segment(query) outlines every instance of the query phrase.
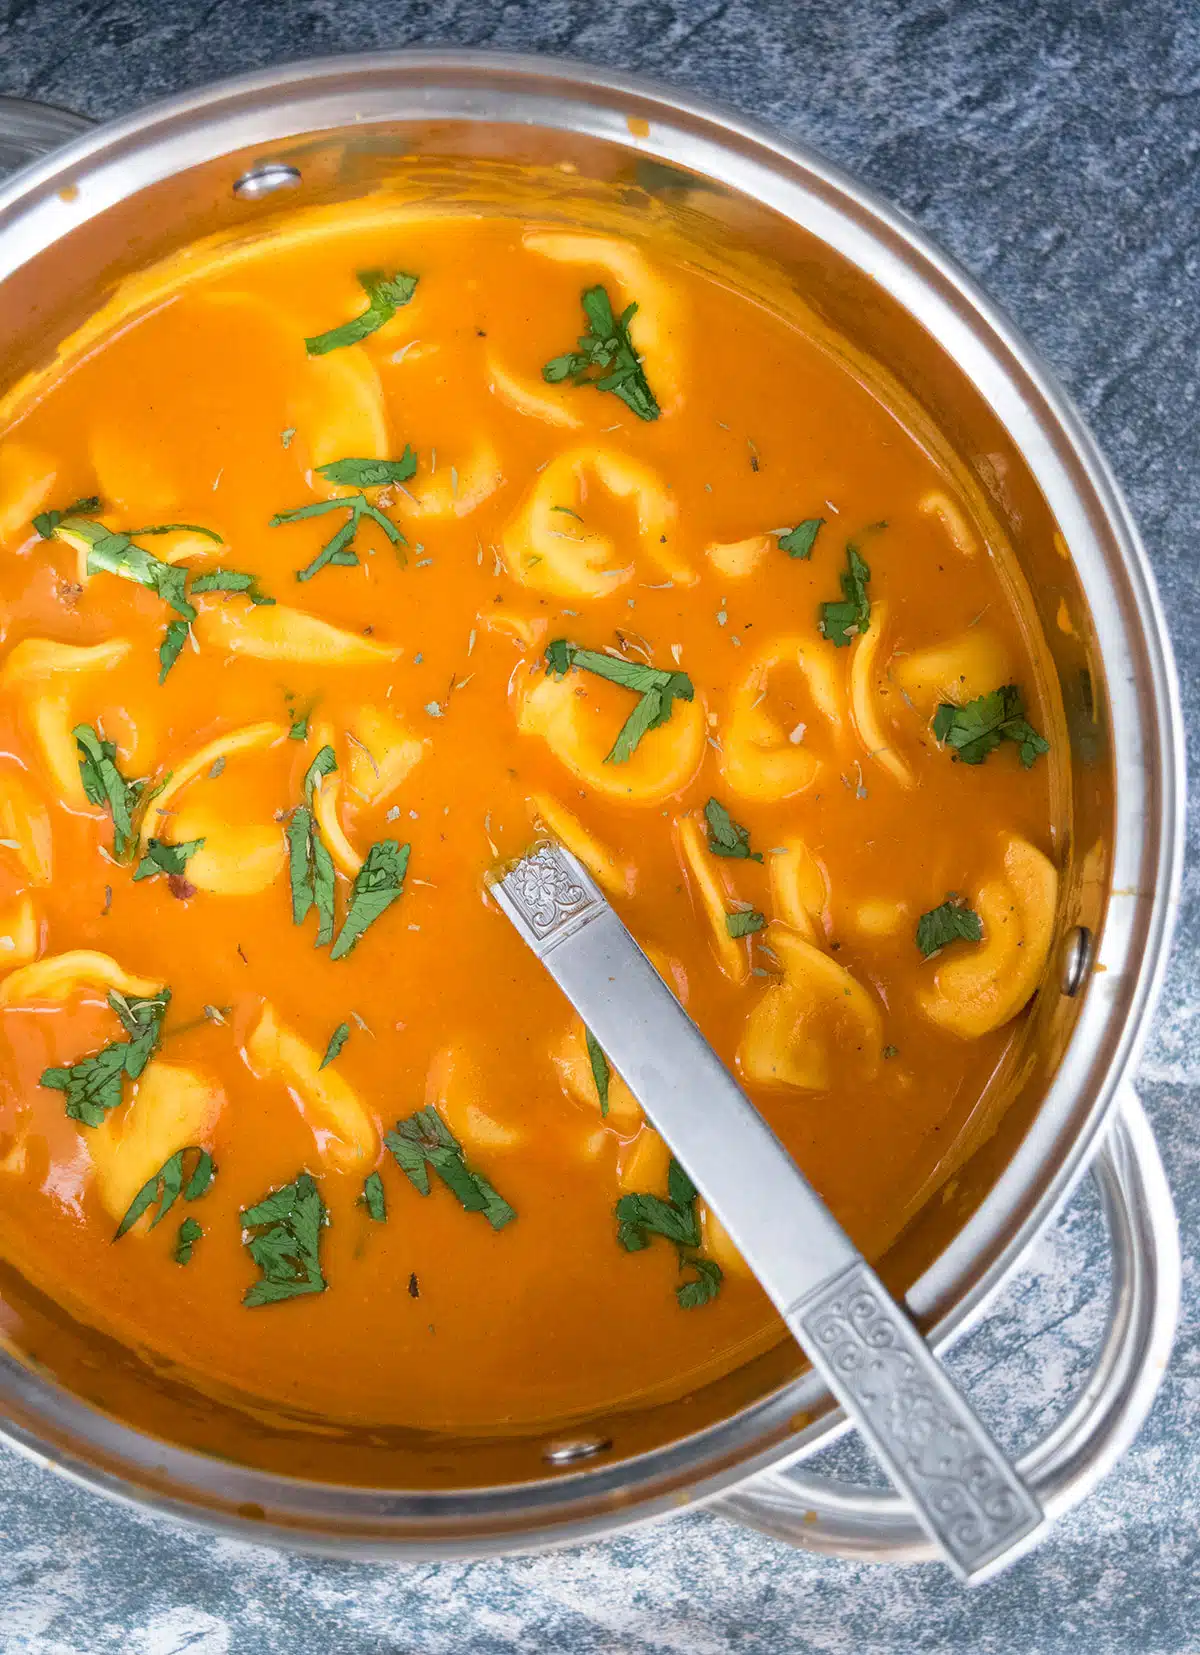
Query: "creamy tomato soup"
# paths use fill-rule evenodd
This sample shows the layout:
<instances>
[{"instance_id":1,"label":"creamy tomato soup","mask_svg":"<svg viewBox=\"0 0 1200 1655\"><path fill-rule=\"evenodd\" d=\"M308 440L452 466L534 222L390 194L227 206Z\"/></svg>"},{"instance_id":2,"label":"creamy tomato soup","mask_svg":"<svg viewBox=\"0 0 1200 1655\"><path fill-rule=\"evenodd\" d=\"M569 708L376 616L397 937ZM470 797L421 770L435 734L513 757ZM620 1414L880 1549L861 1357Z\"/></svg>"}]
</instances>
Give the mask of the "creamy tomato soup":
<instances>
[{"instance_id":1,"label":"creamy tomato soup","mask_svg":"<svg viewBox=\"0 0 1200 1655\"><path fill-rule=\"evenodd\" d=\"M518 1429L694 1388L781 1336L769 1304L606 1058L486 894L488 870L549 834L583 859L680 999L862 1249L878 1258L941 1177L965 1128L1002 1095L1052 936L1063 740L1030 615L995 534L946 466L855 367L803 322L686 261L675 246L493 215L395 211L384 203L284 220L260 242L204 247L140 280L4 406L0 469L0 1248L69 1312L220 1393L336 1419L463 1431Z\"/></svg>"}]
</instances>

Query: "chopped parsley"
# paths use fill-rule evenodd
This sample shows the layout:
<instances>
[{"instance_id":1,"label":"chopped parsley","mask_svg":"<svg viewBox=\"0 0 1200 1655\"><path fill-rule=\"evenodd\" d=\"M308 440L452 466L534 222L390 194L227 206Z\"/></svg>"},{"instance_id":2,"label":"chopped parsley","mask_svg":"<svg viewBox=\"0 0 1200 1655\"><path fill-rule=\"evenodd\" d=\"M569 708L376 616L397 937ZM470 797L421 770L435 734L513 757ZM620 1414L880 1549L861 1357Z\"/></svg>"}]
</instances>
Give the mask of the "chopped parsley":
<instances>
[{"instance_id":1,"label":"chopped parsley","mask_svg":"<svg viewBox=\"0 0 1200 1655\"><path fill-rule=\"evenodd\" d=\"M844 598L840 601L823 603L820 607L819 629L823 637L840 647L849 645L855 637L868 631L870 618L870 603L866 588L871 575L870 569L853 543L847 543L847 570L839 577Z\"/></svg>"},{"instance_id":2,"label":"chopped parsley","mask_svg":"<svg viewBox=\"0 0 1200 1655\"><path fill-rule=\"evenodd\" d=\"M265 594L259 589L256 576L242 571L217 568L197 575L190 583L190 593L194 595L209 592L224 592L245 595L253 606L272 606L277 600Z\"/></svg>"},{"instance_id":3,"label":"chopped parsley","mask_svg":"<svg viewBox=\"0 0 1200 1655\"><path fill-rule=\"evenodd\" d=\"M417 468L417 457L410 444L406 446L400 460L386 460L359 458L346 458L316 467L319 474L330 482L360 489L379 487L406 482L414 476Z\"/></svg>"},{"instance_id":4,"label":"chopped parsley","mask_svg":"<svg viewBox=\"0 0 1200 1655\"><path fill-rule=\"evenodd\" d=\"M953 942L960 940L978 944L983 938L983 924L980 916L966 905L965 901L953 893L949 893L946 901L920 916L916 931L916 942L923 956L928 959Z\"/></svg>"},{"instance_id":5,"label":"chopped parsley","mask_svg":"<svg viewBox=\"0 0 1200 1655\"><path fill-rule=\"evenodd\" d=\"M124 860L136 846L137 835L134 825L134 816L145 790L145 780L129 780L120 773L115 761L117 751L115 743L103 740L91 726L82 724L72 730L79 753L80 774L85 795L90 803L108 809L114 823L114 852L118 860Z\"/></svg>"},{"instance_id":6,"label":"chopped parsley","mask_svg":"<svg viewBox=\"0 0 1200 1655\"><path fill-rule=\"evenodd\" d=\"M543 367L543 378L547 383L556 384L569 380L576 386L590 384L600 391L614 393L644 422L659 418L660 409L647 380L643 366L630 338L629 325L638 308L636 303L629 304L619 317L615 317L604 285L597 285L582 292L582 305L589 330L578 339L578 350L566 353L551 360Z\"/></svg>"},{"instance_id":7,"label":"chopped parsley","mask_svg":"<svg viewBox=\"0 0 1200 1655\"><path fill-rule=\"evenodd\" d=\"M67 1116L93 1128L102 1124L108 1112L122 1104L124 1078L138 1079L161 1041L161 1025L171 997L167 988L157 998L131 1002L114 990L108 993L108 1003L120 1020L128 1038L113 1043L69 1066L45 1068L40 1077L40 1085L64 1092Z\"/></svg>"},{"instance_id":8,"label":"chopped parsley","mask_svg":"<svg viewBox=\"0 0 1200 1655\"><path fill-rule=\"evenodd\" d=\"M241 1213L243 1240L261 1276L244 1294L242 1303L249 1308L280 1302L299 1296L324 1291L327 1285L321 1270L319 1250L321 1232L329 1217L313 1178L305 1171L292 1182Z\"/></svg>"},{"instance_id":9,"label":"chopped parsley","mask_svg":"<svg viewBox=\"0 0 1200 1655\"><path fill-rule=\"evenodd\" d=\"M216 1169L211 1154L198 1146L189 1146L175 1152L135 1195L114 1236L114 1241L121 1239L150 1207L157 1203L158 1209L147 1228L151 1230L163 1220L181 1194L186 1201L194 1201L206 1193L215 1175ZM184 1186L185 1158L195 1155L196 1160Z\"/></svg>"},{"instance_id":10,"label":"chopped parsley","mask_svg":"<svg viewBox=\"0 0 1200 1655\"><path fill-rule=\"evenodd\" d=\"M279 526L339 510L349 512L346 520L305 568L296 572L296 579L304 583L328 565L355 566L361 561L352 547L362 519L367 516L382 529L393 546L399 547L407 545L405 537L392 521L360 491L355 494L314 502L302 507L276 514L269 520L269 526Z\"/></svg>"},{"instance_id":11,"label":"chopped parsley","mask_svg":"<svg viewBox=\"0 0 1200 1655\"><path fill-rule=\"evenodd\" d=\"M666 723L670 719L676 697L691 702L695 690L687 674L612 657L601 652L580 648L561 638L550 642L546 652L547 668L554 675L561 678L571 666L587 671L638 693L640 698L618 735L604 763L621 763L629 760L645 733Z\"/></svg>"},{"instance_id":12,"label":"chopped parsley","mask_svg":"<svg viewBox=\"0 0 1200 1655\"><path fill-rule=\"evenodd\" d=\"M54 538L57 527L67 518L89 513L100 509L102 503L99 497L93 496L79 499L61 511L52 510L36 515L32 520L32 525L41 538L48 540Z\"/></svg>"},{"instance_id":13,"label":"chopped parsley","mask_svg":"<svg viewBox=\"0 0 1200 1655\"><path fill-rule=\"evenodd\" d=\"M331 856L321 837L313 812L315 789L321 778L336 769L336 758L332 747L326 745L317 753L304 778L305 803L294 810L286 830L289 849L289 866L294 924L302 925L313 906L318 911L318 929L314 946L326 946L333 939L335 875Z\"/></svg>"},{"instance_id":14,"label":"chopped parsley","mask_svg":"<svg viewBox=\"0 0 1200 1655\"><path fill-rule=\"evenodd\" d=\"M323 1058L319 1066L321 1070L337 1058L344 1046L350 1034L350 1023L343 1022L334 1031L330 1038Z\"/></svg>"},{"instance_id":15,"label":"chopped parsley","mask_svg":"<svg viewBox=\"0 0 1200 1655\"><path fill-rule=\"evenodd\" d=\"M289 730L289 740L304 742L308 739L310 712L305 712L294 721Z\"/></svg>"},{"instance_id":16,"label":"chopped parsley","mask_svg":"<svg viewBox=\"0 0 1200 1655\"><path fill-rule=\"evenodd\" d=\"M429 1167L434 1170L467 1211L482 1213L494 1230L501 1229L516 1217L516 1213L483 1176L468 1166L462 1148L446 1126L436 1108L431 1105L417 1111L385 1135L385 1142L401 1169L422 1196L430 1194Z\"/></svg>"},{"instance_id":17,"label":"chopped parsley","mask_svg":"<svg viewBox=\"0 0 1200 1655\"><path fill-rule=\"evenodd\" d=\"M381 271L357 272L356 278L370 300L367 309L354 319L304 340L308 356L317 356L358 343L391 320L398 309L411 302L419 277L399 272L388 277Z\"/></svg>"},{"instance_id":18,"label":"chopped parsley","mask_svg":"<svg viewBox=\"0 0 1200 1655\"><path fill-rule=\"evenodd\" d=\"M145 526L124 531L130 537L148 535L152 536L176 532L187 532L196 533L220 546L224 544L223 536L216 531L200 525L189 523L167 523L169 524Z\"/></svg>"},{"instance_id":19,"label":"chopped parsley","mask_svg":"<svg viewBox=\"0 0 1200 1655\"><path fill-rule=\"evenodd\" d=\"M344 958L354 947L363 933L402 893L411 848L409 844L401 846L394 840L383 840L372 845L353 883L349 906L330 955L332 962Z\"/></svg>"},{"instance_id":20,"label":"chopped parsley","mask_svg":"<svg viewBox=\"0 0 1200 1655\"><path fill-rule=\"evenodd\" d=\"M203 1229L195 1219L189 1216L182 1221L178 1232L173 1256L176 1263L182 1266L190 1263L195 1242L203 1237Z\"/></svg>"},{"instance_id":21,"label":"chopped parsley","mask_svg":"<svg viewBox=\"0 0 1200 1655\"><path fill-rule=\"evenodd\" d=\"M740 939L762 930L766 922L763 914L757 910L747 909L725 914L725 922L728 935L733 939Z\"/></svg>"},{"instance_id":22,"label":"chopped parsley","mask_svg":"<svg viewBox=\"0 0 1200 1655\"><path fill-rule=\"evenodd\" d=\"M933 732L936 739L953 750L952 757L972 765L981 764L991 752L1007 739L1018 746L1021 765L1029 769L1039 756L1049 751L1049 743L1026 721L1021 692L1017 686L1009 684L979 697L960 707L942 702L933 719Z\"/></svg>"},{"instance_id":23,"label":"chopped parsley","mask_svg":"<svg viewBox=\"0 0 1200 1655\"><path fill-rule=\"evenodd\" d=\"M132 876L135 882L162 874L172 877L182 876L190 859L206 842L202 838L173 845L154 838L148 839L145 851Z\"/></svg>"},{"instance_id":24,"label":"chopped parsley","mask_svg":"<svg viewBox=\"0 0 1200 1655\"><path fill-rule=\"evenodd\" d=\"M371 1219L377 1222L385 1222L387 1217L386 1199L383 1183L378 1170L371 1172L365 1180L362 1195L358 1198L360 1203L365 1206Z\"/></svg>"},{"instance_id":25,"label":"chopped parsley","mask_svg":"<svg viewBox=\"0 0 1200 1655\"><path fill-rule=\"evenodd\" d=\"M805 560L810 558L818 532L825 520L819 517L803 520L793 529L779 536L778 543L781 550L794 559Z\"/></svg>"},{"instance_id":26,"label":"chopped parsley","mask_svg":"<svg viewBox=\"0 0 1200 1655\"><path fill-rule=\"evenodd\" d=\"M609 1108L609 1092L611 1077L611 1069L606 1057L590 1028L585 1028L586 1046L593 1079L596 1086L602 1118L607 1116Z\"/></svg>"},{"instance_id":27,"label":"chopped parsley","mask_svg":"<svg viewBox=\"0 0 1200 1655\"><path fill-rule=\"evenodd\" d=\"M708 850L712 855L729 858L751 859L761 863L763 859L762 853L751 850L749 830L732 819L728 812L715 797L710 797L705 807L705 816L708 827Z\"/></svg>"},{"instance_id":28,"label":"chopped parsley","mask_svg":"<svg viewBox=\"0 0 1200 1655\"><path fill-rule=\"evenodd\" d=\"M648 1248L653 1236L661 1236L677 1248L680 1271L693 1270L695 1275L676 1289L677 1302L684 1309L697 1308L717 1296L722 1280L722 1271L716 1262L699 1255L702 1238L699 1218L696 1209L697 1191L689 1176L676 1160L672 1159L669 1170L667 1200L652 1194L628 1193L616 1202L615 1215L618 1223L617 1240L630 1253Z\"/></svg>"}]
</instances>

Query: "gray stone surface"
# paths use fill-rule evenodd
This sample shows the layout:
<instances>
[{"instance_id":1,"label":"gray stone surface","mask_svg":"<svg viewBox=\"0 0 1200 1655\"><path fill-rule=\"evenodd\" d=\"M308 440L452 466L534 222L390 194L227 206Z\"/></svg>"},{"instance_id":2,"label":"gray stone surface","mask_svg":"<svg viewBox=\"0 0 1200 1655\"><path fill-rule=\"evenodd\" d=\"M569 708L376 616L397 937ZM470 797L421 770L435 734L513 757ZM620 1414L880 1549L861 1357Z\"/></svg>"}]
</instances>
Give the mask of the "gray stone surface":
<instances>
[{"instance_id":1,"label":"gray stone surface","mask_svg":"<svg viewBox=\"0 0 1200 1655\"><path fill-rule=\"evenodd\" d=\"M1193 0L1086 6L1058 0L878 0L871 6L762 0L464 2L422 0L0 0L0 92L48 98L102 118L219 75L303 55L424 43L541 50L648 73L724 99L814 144L866 177L930 229L1006 304L1070 388L1108 453L1140 519L1174 627L1190 733L1200 732L1199 411L1200 14ZM1200 1226L1196 820L1179 947L1141 1081L1176 1190L1185 1242L1185 1310L1174 1361L1148 1426L1120 1469L1032 1556L990 1587L966 1596L935 1566L888 1572L805 1556L699 1513L562 1554L462 1566L387 1568L295 1559L197 1534L107 1503L0 1451L0 1648L8 1655L175 1655L409 1655L560 1651L573 1655L874 1654L910 1650L987 1655L1195 1655L1200 1645L1200 1292L1196 1261ZM1028 1271L952 1361L987 1415L1014 1445L1052 1421L1083 1377L1104 1317L1107 1256L1093 1196L1085 1191L1038 1249Z\"/></svg>"}]
</instances>

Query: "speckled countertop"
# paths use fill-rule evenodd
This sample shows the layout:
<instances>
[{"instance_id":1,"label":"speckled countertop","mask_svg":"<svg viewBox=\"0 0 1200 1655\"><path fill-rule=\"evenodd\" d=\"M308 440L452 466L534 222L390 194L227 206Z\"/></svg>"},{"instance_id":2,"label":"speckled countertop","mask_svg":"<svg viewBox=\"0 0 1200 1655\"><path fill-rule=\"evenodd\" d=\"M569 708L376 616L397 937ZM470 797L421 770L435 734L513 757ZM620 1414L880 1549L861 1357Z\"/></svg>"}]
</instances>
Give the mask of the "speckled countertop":
<instances>
[{"instance_id":1,"label":"speckled countertop","mask_svg":"<svg viewBox=\"0 0 1200 1655\"><path fill-rule=\"evenodd\" d=\"M790 0L464 0L0 0L0 92L48 99L100 118L225 74L301 56L383 47L449 44L546 51L647 73L725 100L817 146L867 179L939 237L1008 308L1066 382L1107 452L1140 520L1173 625L1190 736L1200 731L1200 408L1200 11L1192 0L1089 5L1056 0L878 0L868 5ZM104 1501L0 1449L0 1648L4 1655L310 1655L499 1655L553 1652L574 1655L871 1655L912 1650L987 1655L1194 1655L1200 1648L1200 993L1195 808L1179 944L1140 1082L1174 1185L1185 1242L1184 1311L1173 1363L1147 1427L1122 1465L1040 1550L990 1586L967 1596L935 1565L888 1571L807 1556L699 1513L559 1554L460 1566L382 1567L300 1559L193 1532ZM1096 1199L1087 1188L1038 1248L1025 1273L951 1359L986 1416L1013 1446L1048 1426L1084 1377L1104 1319L1108 1265Z\"/></svg>"}]
</instances>

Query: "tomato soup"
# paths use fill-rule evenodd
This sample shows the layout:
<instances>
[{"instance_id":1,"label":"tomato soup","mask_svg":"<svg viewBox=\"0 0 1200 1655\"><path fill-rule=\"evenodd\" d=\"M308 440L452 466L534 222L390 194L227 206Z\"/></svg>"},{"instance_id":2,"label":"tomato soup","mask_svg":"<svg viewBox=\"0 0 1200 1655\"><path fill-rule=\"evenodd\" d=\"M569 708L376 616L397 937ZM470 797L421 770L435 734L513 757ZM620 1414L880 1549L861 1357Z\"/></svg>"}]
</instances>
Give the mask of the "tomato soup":
<instances>
[{"instance_id":1,"label":"tomato soup","mask_svg":"<svg viewBox=\"0 0 1200 1655\"><path fill-rule=\"evenodd\" d=\"M512 1431L688 1391L770 1345L782 1332L763 1294L603 1053L486 894L489 871L542 836L560 838L590 869L676 994L858 1244L877 1259L944 1175L966 1124L1002 1097L1054 928L1063 739L1034 624L1004 549L969 490L864 372L805 322L658 239L585 232L504 213L432 213L380 203L282 220L268 239L197 249L136 284L4 406L0 456L0 1249L70 1313L223 1395L343 1421L454 1431Z\"/></svg>"}]
</instances>

